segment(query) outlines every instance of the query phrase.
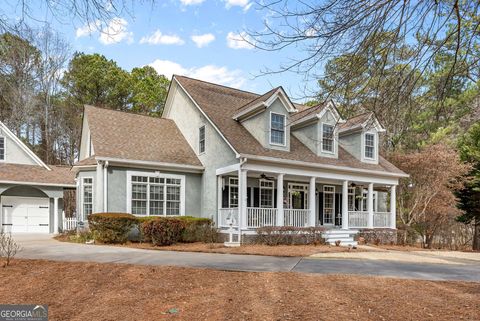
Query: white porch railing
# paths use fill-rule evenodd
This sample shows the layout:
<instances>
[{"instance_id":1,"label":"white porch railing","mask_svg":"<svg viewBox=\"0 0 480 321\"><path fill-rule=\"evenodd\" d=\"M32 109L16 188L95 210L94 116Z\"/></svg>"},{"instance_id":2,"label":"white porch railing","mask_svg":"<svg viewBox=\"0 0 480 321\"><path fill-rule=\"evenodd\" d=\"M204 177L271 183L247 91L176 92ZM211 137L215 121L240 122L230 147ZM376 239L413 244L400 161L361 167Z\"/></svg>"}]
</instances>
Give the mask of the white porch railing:
<instances>
[{"instance_id":1,"label":"white porch railing","mask_svg":"<svg viewBox=\"0 0 480 321\"><path fill-rule=\"evenodd\" d=\"M284 209L284 225L286 226L303 227L308 226L308 222L310 210L308 209Z\"/></svg>"},{"instance_id":2,"label":"white porch railing","mask_svg":"<svg viewBox=\"0 0 480 321\"><path fill-rule=\"evenodd\" d=\"M368 212L366 211L349 211L348 214L348 221L349 227L356 228L364 228L368 227Z\"/></svg>"},{"instance_id":3,"label":"white porch railing","mask_svg":"<svg viewBox=\"0 0 480 321\"><path fill-rule=\"evenodd\" d=\"M247 207L247 228L254 228L266 226L275 226L277 221L277 208L265 208Z\"/></svg>"},{"instance_id":4,"label":"white porch railing","mask_svg":"<svg viewBox=\"0 0 480 321\"><path fill-rule=\"evenodd\" d=\"M75 230L77 227L77 221L76 217L63 217L63 231L68 231Z\"/></svg>"},{"instance_id":5,"label":"white porch railing","mask_svg":"<svg viewBox=\"0 0 480 321\"><path fill-rule=\"evenodd\" d=\"M238 208L220 208L219 210L218 208L219 219L218 217L220 227L227 227L231 226L228 224L232 223L233 226L238 226Z\"/></svg>"},{"instance_id":6,"label":"white porch railing","mask_svg":"<svg viewBox=\"0 0 480 321\"><path fill-rule=\"evenodd\" d=\"M389 227L390 225L390 213L388 212L375 212L373 216L373 226L382 228L385 227Z\"/></svg>"}]
</instances>

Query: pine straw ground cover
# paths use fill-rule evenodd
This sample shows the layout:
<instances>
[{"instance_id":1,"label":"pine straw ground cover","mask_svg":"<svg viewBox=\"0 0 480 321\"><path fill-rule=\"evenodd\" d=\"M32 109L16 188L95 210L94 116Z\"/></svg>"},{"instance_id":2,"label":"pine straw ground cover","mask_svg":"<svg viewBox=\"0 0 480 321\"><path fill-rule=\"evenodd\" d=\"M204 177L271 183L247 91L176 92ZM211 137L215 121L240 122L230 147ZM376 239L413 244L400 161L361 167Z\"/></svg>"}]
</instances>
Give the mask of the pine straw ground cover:
<instances>
[{"instance_id":1,"label":"pine straw ground cover","mask_svg":"<svg viewBox=\"0 0 480 321\"><path fill-rule=\"evenodd\" d=\"M130 242L123 245L114 245L117 246L121 246L142 249L169 251L196 252L231 254L242 254L257 255L272 256L295 257L304 257L319 253L358 252L363 252L368 251L361 249L352 249L344 246L324 245L283 245L271 246L259 244L245 244L239 247L225 247L223 243L202 243L198 242L194 243L178 243L168 246L155 246L150 243L132 243Z\"/></svg>"},{"instance_id":2,"label":"pine straw ground cover","mask_svg":"<svg viewBox=\"0 0 480 321\"><path fill-rule=\"evenodd\" d=\"M68 263L34 260L15 260L12 266L0 270L0 297L3 304L36 303L49 305L50 320L268 320L478 320L480 313L480 283L425 281L339 275L324 276L295 273L274 273L230 272L191 268L139 266L114 264Z\"/></svg>"}]
</instances>

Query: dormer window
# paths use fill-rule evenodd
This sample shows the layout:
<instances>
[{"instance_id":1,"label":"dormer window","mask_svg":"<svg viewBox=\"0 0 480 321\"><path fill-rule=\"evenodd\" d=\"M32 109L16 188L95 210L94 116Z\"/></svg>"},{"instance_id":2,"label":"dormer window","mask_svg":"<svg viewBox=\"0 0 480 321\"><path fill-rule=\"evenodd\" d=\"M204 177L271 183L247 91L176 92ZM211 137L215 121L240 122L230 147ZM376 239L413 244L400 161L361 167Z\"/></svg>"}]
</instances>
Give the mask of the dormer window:
<instances>
[{"instance_id":1,"label":"dormer window","mask_svg":"<svg viewBox=\"0 0 480 321\"><path fill-rule=\"evenodd\" d=\"M365 142L365 146L364 155L366 159L375 159L375 135L371 133L365 133L365 138L364 136Z\"/></svg>"},{"instance_id":2,"label":"dormer window","mask_svg":"<svg viewBox=\"0 0 480 321\"><path fill-rule=\"evenodd\" d=\"M284 146L286 144L285 137L285 115L274 113L272 111L271 115L270 124L270 143L274 145L280 145Z\"/></svg>"},{"instance_id":3,"label":"dormer window","mask_svg":"<svg viewBox=\"0 0 480 321\"><path fill-rule=\"evenodd\" d=\"M332 125L326 124L322 124L322 151L332 153L334 152L334 126Z\"/></svg>"},{"instance_id":4,"label":"dormer window","mask_svg":"<svg viewBox=\"0 0 480 321\"><path fill-rule=\"evenodd\" d=\"M0 161L4 161L5 159L5 139L4 137L0 137Z\"/></svg>"},{"instance_id":5,"label":"dormer window","mask_svg":"<svg viewBox=\"0 0 480 321\"><path fill-rule=\"evenodd\" d=\"M201 154L205 152L205 140L206 142L205 133L205 127L204 125L199 128L199 154Z\"/></svg>"}]
</instances>

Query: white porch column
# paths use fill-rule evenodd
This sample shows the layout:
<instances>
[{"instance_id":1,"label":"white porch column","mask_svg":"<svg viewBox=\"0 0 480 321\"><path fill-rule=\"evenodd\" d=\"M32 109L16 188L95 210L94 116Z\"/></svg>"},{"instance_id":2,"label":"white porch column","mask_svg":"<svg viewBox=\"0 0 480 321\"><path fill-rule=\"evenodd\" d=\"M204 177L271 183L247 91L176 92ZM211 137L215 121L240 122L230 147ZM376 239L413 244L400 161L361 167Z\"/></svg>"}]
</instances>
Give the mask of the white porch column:
<instances>
[{"instance_id":1,"label":"white porch column","mask_svg":"<svg viewBox=\"0 0 480 321\"><path fill-rule=\"evenodd\" d=\"M348 181L344 179L342 186L342 229L347 229L349 228L348 223Z\"/></svg>"},{"instance_id":2,"label":"white porch column","mask_svg":"<svg viewBox=\"0 0 480 321\"><path fill-rule=\"evenodd\" d=\"M390 194L390 228L395 229L396 227L396 185L392 185L391 187Z\"/></svg>"},{"instance_id":3,"label":"white porch column","mask_svg":"<svg viewBox=\"0 0 480 321\"><path fill-rule=\"evenodd\" d=\"M59 226L58 207L58 197L55 197L54 200L54 209L53 213L54 217L53 224L53 233L56 234L58 233Z\"/></svg>"},{"instance_id":4,"label":"white porch column","mask_svg":"<svg viewBox=\"0 0 480 321\"><path fill-rule=\"evenodd\" d=\"M367 227L369 228L373 228L373 217L374 213L373 202L373 183L369 183L368 188L367 208L368 210L368 223Z\"/></svg>"},{"instance_id":5,"label":"white porch column","mask_svg":"<svg viewBox=\"0 0 480 321\"><path fill-rule=\"evenodd\" d=\"M316 183L316 178L311 176L310 180L308 194L308 201L309 205L308 207L310 211L309 212L309 226L316 226L316 186L315 181Z\"/></svg>"},{"instance_id":6,"label":"white porch column","mask_svg":"<svg viewBox=\"0 0 480 321\"><path fill-rule=\"evenodd\" d=\"M222 179L222 175L218 175L217 178L217 215L216 219L217 227L219 226L220 222L220 210L222 207L222 203L223 189L222 191L223 184Z\"/></svg>"},{"instance_id":7,"label":"white porch column","mask_svg":"<svg viewBox=\"0 0 480 321\"><path fill-rule=\"evenodd\" d=\"M247 226L247 171L245 170L240 169L239 172L239 219L240 227L242 228L246 228Z\"/></svg>"},{"instance_id":8,"label":"white porch column","mask_svg":"<svg viewBox=\"0 0 480 321\"><path fill-rule=\"evenodd\" d=\"M284 226L284 206L283 197L284 193L283 189L284 179L284 174L278 174L277 179L277 205L276 203L277 210L277 226Z\"/></svg>"},{"instance_id":9,"label":"white porch column","mask_svg":"<svg viewBox=\"0 0 480 321\"><path fill-rule=\"evenodd\" d=\"M98 213L103 212L103 168L102 164L99 162L97 163L96 172L95 191L93 196L95 201L95 205L93 211L93 213Z\"/></svg>"}]
</instances>

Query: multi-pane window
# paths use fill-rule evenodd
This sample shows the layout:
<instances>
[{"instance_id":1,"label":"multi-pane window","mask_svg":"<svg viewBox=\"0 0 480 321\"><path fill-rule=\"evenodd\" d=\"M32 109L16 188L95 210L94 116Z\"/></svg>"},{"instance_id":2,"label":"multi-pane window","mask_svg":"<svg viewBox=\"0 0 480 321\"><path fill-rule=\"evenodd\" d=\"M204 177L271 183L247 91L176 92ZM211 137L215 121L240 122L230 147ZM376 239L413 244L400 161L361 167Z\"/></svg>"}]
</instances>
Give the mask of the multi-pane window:
<instances>
[{"instance_id":1,"label":"multi-pane window","mask_svg":"<svg viewBox=\"0 0 480 321\"><path fill-rule=\"evenodd\" d=\"M278 114L274 113L271 113L271 127L270 140L272 144L283 145L285 145L285 115Z\"/></svg>"},{"instance_id":2,"label":"multi-pane window","mask_svg":"<svg viewBox=\"0 0 480 321\"><path fill-rule=\"evenodd\" d=\"M204 153L205 151L205 126L201 126L199 129L199 153Z\"/></svg>"},{"instance_id":3,"label":"multi-pane window","mask_svg":"<svg viewBox=\"0 0 480 321\"><path fill-rule=\"evenodd\" d=\"M348 189L348 211L355 211L355 188L353 187L349 188Z\"/></svg>"},{"instance_id":4,"label":"multi-pane window","mask_svg":"<svg viewBox=\"0 0 480 321\"><path fill-rule=\"evenodd\" d=\"M93 212L93 179L91 178L83 178L82 183L82 208L83 218L87 218L87 216Z\"/></svg>"},{"instance_id":5,"label":"multi-pane window","mask_svg":"<svg viewBox=\"0 0 480 321\"><path fill-rule=\"evenodd\" d=\"M375 138L374 134L368 133L366 133L365 136L365 158L374 159L375 157Z\"/></svg>"},{"instance_id":6,"label":"multi-pane window","mask_svg":"<svg viewBox=\"0 0 480 321\"><path fill-rule=\"evenodd\" d=\"M260 207L263 208L273 208L274 206L274 181L260 180Z\"/></svg>"},{"instance_id":7,"label":"multi-pane window","mask_svg":"<svg viewBox=\"0 0 480 321\"><path fill-rule=\"evenodd\" d=\"M322 127L322 150L325 151L334 153L334 126L327 124L323 124Z\"/></svg>"},{"instance_id":8,"label":"multi-pane window","mask_svg":"<svg viewBox=\"0 0 480 321\"><path fill-rule=\"evenodd\" d=\"M157 177L141 176L137 175L131 177L131 213L137 215L180 215L181 193L181 179L177 178Z\"/></svg>"},{"instance_id":9,"label":"multi-pane window","mask_svg":"<svg viewBox=\"0 0 480 321\"><path fill-rule=\"evenodd\" d=\"M324 186L323 189L323 206L324 220L324 224L333 224L335 205L335 187L333 186Z\"/></svg>"},{"instance_id":10,"label":"multi-pane window","mask_svg":"<svg viewBox=\"0 0 480 321\"><path fill-rule=\"evenodd\" d=\"M237 208L238 206L238 191L239 193L238 186L238 178L229 177L229 208Z\"/></svg>"},{"instance_id":11,"label":"multi-pane window","mask_svg":"<svg viewBox=\"0 0 480 321\"><path fill-rule=\"evenodd\" d=\"M0 137L0 161L4 161L5 159L5 139L4 137Z\"/></svg>"}]
</instances>

